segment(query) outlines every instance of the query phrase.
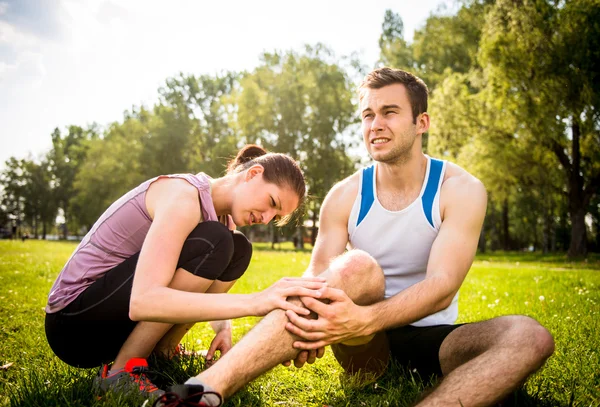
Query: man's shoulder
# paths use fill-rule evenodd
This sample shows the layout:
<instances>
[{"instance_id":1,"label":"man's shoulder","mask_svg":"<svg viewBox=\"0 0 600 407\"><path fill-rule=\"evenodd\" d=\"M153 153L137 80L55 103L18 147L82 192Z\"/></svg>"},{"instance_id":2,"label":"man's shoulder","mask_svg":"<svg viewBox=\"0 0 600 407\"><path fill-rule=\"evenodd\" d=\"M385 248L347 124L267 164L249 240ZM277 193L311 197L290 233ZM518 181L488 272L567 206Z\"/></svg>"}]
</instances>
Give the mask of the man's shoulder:
<instances>
[{"instance_id":1,"label":"man's shoulder","mask_svg":"<svg viewBox=\"0 0 600 407\"><path fill-rule=\"evenodd\" d=\"M457 188L462 188L467 187L476 188L480 187L483 188L483 183L476 177L463 168L453 162L447 161L446 164L446 170L444 176L443 184L443 188L447 187L452 189Z\"/></svg>"},{"instance_id":2,"label":"man's shoulder","mask_svg":"<svg viewBox=\"0 0 600 407\"><path fill-rule=\"evenodd\" d=\"M341 216L348 217L359 190L360 172L362 171L358 171L335 184L328 193L323 203L323 209L329 213L334 212Z\"/></svg>"},{"instance_id":3,"label":"man's shoulder","mask_svg":"<svg viewBox=\"0 0 600 407\"><path fill-rule=\"evenodd\" d=\"M479 179L458 165L447 161L446 173L445 172L441 190L440 204L442 208L442 218L444 219L448 209L453 208L472 213L485 212L485 208L487 204L487 193L484 185Z\"/></svg>"}]
</instances>

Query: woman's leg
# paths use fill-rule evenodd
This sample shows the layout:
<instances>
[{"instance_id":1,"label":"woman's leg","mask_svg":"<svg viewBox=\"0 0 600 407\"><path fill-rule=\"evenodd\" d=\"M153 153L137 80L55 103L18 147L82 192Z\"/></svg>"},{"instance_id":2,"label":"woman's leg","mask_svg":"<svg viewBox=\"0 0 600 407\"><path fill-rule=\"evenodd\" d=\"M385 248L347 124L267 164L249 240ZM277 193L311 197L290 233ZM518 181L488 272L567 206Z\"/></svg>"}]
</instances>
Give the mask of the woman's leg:
<instances>
[{"instance_id":1,"label":"woman's leg","mask_svg":"<svg viewBox=\"0 0 600 407\"><path fill-rule=\"evenodd\" d=\"M217 222L202 222L190 234L184 243L178 263L178 267L169 286L176 290L200 293L206 292L216 279L220 278L232 261L234 253L234 240L231 232L223 225ZM137 323L134 329L123 344L114 361L112 369L121 369L129 359L136 357L141 358L147 358L162 339L174 326L173 324L141 321ZM183 324L175 330L179 341L184 334L187 326L191 327L194 324ZM175 338L167 339L171 343Z\"/></svg>"},{"instance_id":2,"label":"woman's leg","mask_svg":"<svg viewBox=\"0 0 600 407\"><path fill-rule=\"evenodd\" d=\"M145 357L150 353L158 341L170 328L169 324L150 323L149 327L136 328L140 323L129 320L129 306L133 277L139 254L138 253L109 271L84 291L75 301L58 313L46 315L46 332L49 344L57 355L68 364L79 367L93 367L113 360L122 354L133 355L130 357ZM231 232L223 225L216 222L203 222L190 234L183 247L176 272L170 286L183 290L204 292L227 268L233 256L233 241ZM125 363L121 357L116 369Z\"/></svg>"},{"instance_id":3,"label":"woman's leg","mask_svg":"<svg viewBox=\"0 0 600 407\"><path fill-rule=\"evenodd\" d=\"M234 251L231 261L225 270L218 279L213 282L207 289L201 292L212 293L226 293L244 273L248 267L252 254L252 245L244 235L238 231L233 231L233 237ZM160 355L171 356L181 341L184 335L193 327L194 323L182 324L173 325L171 329L160 339L153 351L155 353Z\"/></svg>"}]
</instances>

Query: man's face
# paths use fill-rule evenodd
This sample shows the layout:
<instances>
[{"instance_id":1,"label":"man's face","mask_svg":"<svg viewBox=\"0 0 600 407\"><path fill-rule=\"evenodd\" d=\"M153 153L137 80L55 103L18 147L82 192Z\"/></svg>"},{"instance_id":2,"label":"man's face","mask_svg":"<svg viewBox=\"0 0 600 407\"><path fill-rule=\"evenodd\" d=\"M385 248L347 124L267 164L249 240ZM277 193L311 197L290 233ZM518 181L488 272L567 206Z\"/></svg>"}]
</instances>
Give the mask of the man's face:
<instances>
[{"instance_id":1,"label":"man's face","mask_svg":"<svg viewBox=\"0 0 600 407\"><path fill-rule=\"evenodd\" d=\"M417 118L417 124L414 124L411 106L405 86L401 84L395 84L376 89L367 88L363 90L363 97L360 104L363 138L368 152L375 161L392 164L406 161L410 156L414 143L418 136L424 132L428 126L428 119L425 128L421 117L424 113Z\"/></svg>"}]
</instances>

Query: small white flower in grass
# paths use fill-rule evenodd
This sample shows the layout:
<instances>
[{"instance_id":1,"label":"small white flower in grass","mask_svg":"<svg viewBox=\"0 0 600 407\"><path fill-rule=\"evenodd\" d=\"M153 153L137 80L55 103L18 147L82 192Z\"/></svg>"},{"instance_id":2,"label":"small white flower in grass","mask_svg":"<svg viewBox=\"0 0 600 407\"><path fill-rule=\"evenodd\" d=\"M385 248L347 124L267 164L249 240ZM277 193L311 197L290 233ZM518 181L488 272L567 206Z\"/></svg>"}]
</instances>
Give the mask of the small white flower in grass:
<instances>
[{"instance_id":1,"label":"small white flower in grass","mask_svg":"<svg viewBox=\"0 0 600 407\"><path fill-rule=\"evenodd\" d=\"M486 300L487 298L488 297L484 295L480 298L483 300Z\"/></svg>"},{"instance_id":2,"label":"small white flower in grass","mask_svg":"<svg viewBox=\"0 0 600 407\"><path fill-rule=\"evenodd\" d=\"M545 299L545 298L542 294L540 297L539 295L539 300L542 301L546 300Z\"/></svg>"},{"instance_id":3,"label":"small white flower in grass","mask_svg":"<svg viewBox=\"0 0 600 407\"><path fill-rule=\"evenodd\" d=\"M496 299L495 302L497 305L500 301L500 299Z\"/></svg>"},{"instance_id":4,"label":"small white flower in grass","mask_svg":"<svg viewBox=\"0 0 600 407\"><path fill-rule=\"evenodd\" d=\"M530 302L526 301L525 300L524 305L528 306L526 305L529 305L529 303Z\"/></svg>"}]
</instances>

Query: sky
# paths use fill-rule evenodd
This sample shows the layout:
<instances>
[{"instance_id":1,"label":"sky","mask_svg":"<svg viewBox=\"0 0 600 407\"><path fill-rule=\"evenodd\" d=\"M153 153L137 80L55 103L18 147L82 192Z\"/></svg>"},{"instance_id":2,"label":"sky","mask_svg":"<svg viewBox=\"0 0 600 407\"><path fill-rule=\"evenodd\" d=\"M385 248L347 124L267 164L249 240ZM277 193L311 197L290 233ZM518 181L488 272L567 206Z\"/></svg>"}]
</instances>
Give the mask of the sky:
<instances>
[{"instance_id":1,"label":"sky","mask_svg":"<svg viewBox=\"0 0 600 407\"><path fill-rule=\"evenodd\" d=\"M304 44L324 43L339 57L356 52L365 66L373 67L379 56L378 41L386 8L399 13L404 23L404 37L410 42L415 29L421 28L431 13L445 6L447 13L455 3L450 0L362 0L305 0L301 1L263 0L240 0L218 1L184 0L0 0L0 168L10 156L38 158L51 148L51 132L58 126L62 131L69 125L86 126L94 122L104 126L123 119L123 112L141 104L152 106L157 99L159 87L169 78L180 72L197 75L233 71L250 70L259 64L259 56L263 51L286 50L302 51Z\"/></svg>"}]
</instances>

